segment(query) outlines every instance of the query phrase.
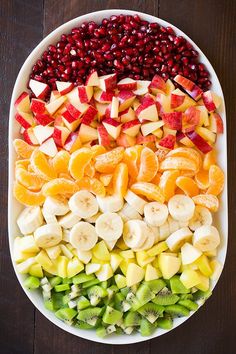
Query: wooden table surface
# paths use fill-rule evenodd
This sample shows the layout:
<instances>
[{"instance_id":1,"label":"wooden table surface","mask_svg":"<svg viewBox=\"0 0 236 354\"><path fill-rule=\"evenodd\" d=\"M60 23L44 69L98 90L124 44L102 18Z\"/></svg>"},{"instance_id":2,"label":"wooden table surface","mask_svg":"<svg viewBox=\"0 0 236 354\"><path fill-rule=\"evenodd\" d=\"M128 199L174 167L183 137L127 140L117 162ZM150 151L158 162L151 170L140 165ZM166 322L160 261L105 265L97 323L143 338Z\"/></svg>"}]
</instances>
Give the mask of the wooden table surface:
<instances>
[{"instance_id":1,"label":"wooden table surface","mask_svg":"<svg viewBox=\"0 0 236 354\"><path fill-rule=\"evenodd\" d=\"M1 171L0 184L0 229L0 353L5 354L68 354L119 354L152 354L156 353L181 354L235 354L236 296L236 224L234 220L236 216L236 181L235 177L236 165L235 133L236 129L236 99L235 92L236 66L235 62L236 52L236 0L134 0L129 2L125 0L116 1L92 0L0 0L0 95L0 167ZM229 244L226 264L221 278L211 298L205 306L179 328L159 338L134 345L114 346L98 344L78 338L60 330L40 314L28 300L16 279L11 262L8 245L7 234L7 190L8 116L11 93L18 72L23 63L34 47L51 31L66 21L86 13L109 8L127 8L155 15L179 27L197 43L212 63L222 84L226 101L228 133L229 227Z\"/></svg>"}]
</instances>

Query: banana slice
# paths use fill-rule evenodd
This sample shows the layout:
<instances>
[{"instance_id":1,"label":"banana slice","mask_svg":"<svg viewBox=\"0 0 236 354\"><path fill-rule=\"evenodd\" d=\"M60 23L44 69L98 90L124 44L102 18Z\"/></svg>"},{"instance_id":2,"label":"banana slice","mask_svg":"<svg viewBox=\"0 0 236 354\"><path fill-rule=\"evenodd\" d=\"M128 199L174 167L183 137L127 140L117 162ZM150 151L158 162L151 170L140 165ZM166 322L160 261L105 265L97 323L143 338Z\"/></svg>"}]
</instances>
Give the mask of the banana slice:
<instances>
[{"instance_id":1,"label":"banana slice","mask_svg":"<svg viewBox=\"0 0 236 354\"><path fill-rule=\"evenodd\" d=\"M118 214L109 212L107 212L98 217L98 218L95 225L96 232L100 238L104 239L104 240L109 242L110 241L116 240L122 235L123 229L123 222L121 218Z\"/></svg>"},{"instance_id":2,"label":"banana slice","mask_svg":"<svg viewBox=\"0 0 236 354\"><path fill-rule=\"evenodd\" d=\"M97 201L99 205L101 211L105 213L106 212L117 212L123 208L124 202L123 197L115 194L115 195L108 196L104 197L98 197L97 195Z\"/></svg>"},{"instance_id":3,"label":"banana slice","mask_svg":"<svg viewBox=\"0 0 236 354\"><path fill-rule=\"evenodd\" d=\"M40 247L45 248L51 247L56 245L59 244L62 239L62 231L61 227L58 223L54 223L52 224L47 224L40 227L34 232L34 236L36 244Z\"/></svg>"},{"instance_id":4,"label":"banana slice","mask_svg":"<svg viewBox=\"0 0 236 354\"><path fill-rule=\"evenodd\" d=\"M23 210L19 216L17 220L17 223L20 230L23 235L31 234L32 233L39 227L43 224L43 218L42 214L41 209L38 205L37 207L28 207Z\"/></svg>"},{"instance_id":5,"label":"banana slice","mask_svg":"<svg viewBox=\"0 0 236 354\"><path fill-rule=\"evenodd\" d=\"M166 222L159 227L160 237L159 236L160 241L166 240L166 239L170 234L169 224L167 220Z\"/></svg>"},{"instance_id":6,"label":"banana slice","mask_svg":"<svg viewBox=\"0 0 236 354\"><path fill-rule=\"evenodd\" d=\"M90 223L95 224L96 222L96 221L100 215L103 215L101 214L103 213L99 212L93 216L89 218L83 219L86 221Z\"/></svg>"},{"instance_id":7,"label":"banana slice","mask_svg":"<svg viewBox=\"0 0 236 354\"><path fill-rule=\"evenodd\" d=\"M189 221L179 221L178 224L179 224L179 228L182 228L190 226L189 225Z\"/></svg>"},{"instance_id":8,"label":"banana slice","mask_svg":"<svg viewBox=\"0 0 236 354\"><path fill-rule=\"evenodd\" d=\"M184 227L174 232L166 239L166 243L169 249L174 252L178 250L182 247L184 243L188 241L192 236L193 235L191 231L188 227Z\"/></svg>"},{"instance_id":9,"label":"banana slice","mask_svg":"<svg viewBox=\"0 0 236 354\"><path fill-rule=\"evenodd\" d=\"M82 251L87 251L93 248L98 240L98 236L96 232L95 227L87 222L79 222L73 226L70 232L70 242L72 246Z\"/></svg>"},{"instance_id":10,"label":"banana slice","mask_svg":"<svg viewBox=\"0 0 236 354\"><path fill-rule=\"evenodd\" d=\"M154 235L154 244L158 243L160 240L160 228L156 226L147 225L150 227L148 228L151 228Z\"/></svg>"},{"instance_id":11,"label":"banana slice","mask_svg":"<svg viewBox=\"0 0 236 354\"><path fill-rule=\"evenodd\" d=\"M168 218L169 229L171 234L179 229L179 223L169 215Z\"/></svg>"},{"instance_id":12,"label":"banana slice","mask_svg":"<svg viewBox=\"0 0 236 354\"><path fill-rule=\"evenodd\" d=\"M171 215L175 220L180 221L186 221L190 220L193 216L195 208L195 205L193 201L190 197L183 195L178 194L169 199L168 208Z\"/></svg>"},{"instance_id":13,"label":"banana slice","mask_svg":"<svg viewBox=\"0 0 236 354\"><path fill-rule=\"evenodd\" d=\"M44 208L42 208L42 214L46 223L49 224L53 223L57 223L57 219L56 216L50 213L48 213L48 211Z\"/></svg>"},{"instance_id":14,"label":"banana slice","mask_svg":"<svg viewBox=\"0 0 236 354\"><path fill-rule=\"evenodd\" d=\"M167 219L168 215L168 209L166 205L158 202L150 202L152 203L147 203L144 207L144 215L146 220L149 225L155 226L159 226L165 223Z\"/></svg>"},{"instance_id":15,"label":"banana slice","mask_svg":"<svg viewBox=\"0 0 236 354\"><path fill-rule=\"evenodd\" d=\"M58 221L59 225L65 229L69 229L71 228L77 223L81 220L80 216L77 215L71 212L69 212L69 213L62 217L58 218Z\"/></svg>"},{"instance_id":16,"label":"banana slice","mask_svg":"<svg viewBox=\"0 0 236 354\"><path fill-rule=\"evenodd\" d=\"M132 206L139 214L143 215L144 211L144 206L148 203L145 200L138 196L130 190L128 190L124 198L130 206Z\"/></svg>"},{"instance_id":17,"label":"banana slice","mask_svg":"<svg viewBox=\"0 0 236 354\"><path fill-rule=\"evenodd\" d=\"M209 225L203 225L195 230L193 237L193 246L197 248L204 252L207 252L213 250L220 245L220 236L218 231L215 226Z\"/></svg>"},{"instance_id":18,"label":"banana slice","mask_svg":"<svg viewBox=\"0 0 236 354\"><path fill-rule=\"evenodd\" d=\"M118 213L121 217L123 221L124 222L128 222L126 221L131 220L135 219L138 220L142 220L142 219L141 215L137 212L137 210L127 203L125 203L124 206Z\"/></svg>"},{"instance_id":19,"label":"banana slice","mask_svg":"<svg viewBox=\"0 0 236 354\"><path fill-rule=\"evenodd\" d=\"M208 208L202 206L196 205L195 207L195 211L193 217L190 219L189 224L189 228L194 231L203 225L211 225L212 223L212 215Z\"/></svg>"},{"instance_id":20,"label":"banana slice","mask_svg":"<svg viewBox=\"0 0 236 354\"><path fill-rule=\"evenodd\" d=\"M149 227L148 225L148 233L145 241L141 247L133 249L136 253L137 252L150 249L154 244L155 238L155 237L152 227Z\"/></svg>"},{"instance_id":21,"label":"banana slice","mask_svg":"<svg viewBox=\"0 0 236 354\"><path fill-rule=\"evenodd\" d=\"M80 190L71 197L69 201L69 207L72 212L82 218L88 218L94 216L98 211L98 204L96 199L93 194L85 190Z\"/></svg>"},{"instance_id":22,"label":"banana slice","mask_svg":"<svg viewBox=\"0 0 236 354\"><path fill-rule=\"evenodd\" d=\"M132 249L135 248L139 248L143 245L146 240L147 236L149 232L148 228L145 222L140 220L128 220L124 225L123 234L123 238L125 243L128 247Z\"/></svg>"},{"instance_id":23,"label":"banana slice","mask_svg":"<svg viewBox=\"0 0 236 354\"><path fill-rule=\"evenodd\" d=\"M67 200L65 199L48 196L49 197L46 197L43 207L44 210L48 213L54 215L64 215L70 211Z\"/></svg>"}]
</instances>

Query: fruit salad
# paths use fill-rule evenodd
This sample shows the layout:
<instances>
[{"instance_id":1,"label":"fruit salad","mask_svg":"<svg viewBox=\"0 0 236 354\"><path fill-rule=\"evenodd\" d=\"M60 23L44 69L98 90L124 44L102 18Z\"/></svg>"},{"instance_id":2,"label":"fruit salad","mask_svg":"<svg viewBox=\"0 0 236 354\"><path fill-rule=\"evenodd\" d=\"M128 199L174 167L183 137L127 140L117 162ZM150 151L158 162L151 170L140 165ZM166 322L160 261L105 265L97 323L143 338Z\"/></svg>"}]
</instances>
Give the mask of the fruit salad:
<instances>
[{"instance_id":1,"label":"fruit salad","mask_svg":"<svg viewBox=\"0 0 236 354\"><path fill-rule=\"evenodd\" d=\"M36 289L41 292L46 309L54 312L55 316L69 325L82 329L95 330L98 336L103 337L112 334L130 334L138 331L143 336L149 336L159 328L170 330L175 317L187 316L198 308L211 294L211 282L219 277L222 267L217 260L217 249L221 241L220 234L214 224L214 215L219 207L219 198L224 186L224 174L218 163L214 145L218 134L223 134L223 122L217 110L221 104L221 98L201 84L201 80L192 80L177 67L174 75L167 76L150 71L147 77L125 76L119 72L103 73L101 68L90 70L83 83L64 76L52 81L45 76L32 75L29 84L30 92L23 92L15 102L16 113L15 118L19 125L19 138L13 142L17 157L15 164L15 182L13 188L14 197L23 207L17 218L19 233L14 236L13 258L18 272L25 275L25 287L32 291ZM172 51L176 50L178 38L171 29L162 30L135 17L132 21L140 27L151 28L157 36L160 32L174 38ZM102 27L111 28L105 20L102 25L85 24L91 29L89 35L105 38ZM122 19L122 32L127 21ZM53 52L56 46L50 46L49 51ZM72 38L80 29L72 31ZM36 63L33 72L41 66ZM144 39L149 37L143 29ZM68 45L71 54L74 49Z\"/></svg>"}]
</instances>

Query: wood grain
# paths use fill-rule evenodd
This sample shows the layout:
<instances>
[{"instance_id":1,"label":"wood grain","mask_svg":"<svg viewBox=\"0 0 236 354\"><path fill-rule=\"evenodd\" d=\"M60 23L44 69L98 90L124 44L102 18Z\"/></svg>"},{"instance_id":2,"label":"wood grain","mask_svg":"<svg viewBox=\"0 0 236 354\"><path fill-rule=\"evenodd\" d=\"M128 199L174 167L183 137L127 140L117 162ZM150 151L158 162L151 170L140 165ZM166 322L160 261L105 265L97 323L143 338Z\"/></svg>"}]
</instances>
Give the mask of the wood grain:
<instances>
[{"instance_id":1,"label":"wood grain","mask_svg":"<svg viewBox=\"0 0 236 354\"><path fill-rule=\"evenodd\" d=\"M1 170L0 187L0 199L1 203L0 218L1 225L0 250L0 352L4 354L52 354L56 353L85 354L119 354L152 354L156 353L181 354L235 354L234 326L236 322L236 283L234 279L236 271L236 228L234 220L236 216L235 180L236 160L235 138L236 122L235 117L236 107L235 90L236 66L234 62L236 51L235 43L236 39L235 23L236 13L236 2L232 0L221 1L217 0L181 0L177 2L173 0L161 0L157 1L149 0L133 0L130 4L126 1L104 0L43 0L1 0L0 5L0 51L1 55L0 68L0 83L3 94L0 107L0 130L1 134L0 145L0 166ZM184 324L168 334L153 340L134 345L116 346L111 346L99 344L80 339L61 330L52 324L33 307L21 289L13 272L8 247L7 236L7 141L8 115L11 92L19 69L25 59L30 52L42 38L58 26L71 19L86 13L108 8L132 9L149 13L169 21L183 30L199 45L214 66L222 84L226 101L228 133L228 155L229 169L228 173L229 189L229 245L227 259L223 274L211 298L206 305Z\"/></svg>"}]
</instances>

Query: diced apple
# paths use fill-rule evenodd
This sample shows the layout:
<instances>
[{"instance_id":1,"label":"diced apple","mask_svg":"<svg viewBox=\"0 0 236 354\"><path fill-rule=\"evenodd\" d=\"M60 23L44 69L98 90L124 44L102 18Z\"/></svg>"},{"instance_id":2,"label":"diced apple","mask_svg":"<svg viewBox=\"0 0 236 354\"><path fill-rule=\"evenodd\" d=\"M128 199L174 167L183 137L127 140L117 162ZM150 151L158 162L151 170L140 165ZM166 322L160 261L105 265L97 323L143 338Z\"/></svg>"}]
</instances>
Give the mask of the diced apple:
<instances>
[{"instance_id":1,"label":"diced apple","mask_svg":"<svg viewBox=\"0 0 236 354\"><path fill-rule=\"evenodd\" d=\"M143 123L141 127L141 131L144 137L145 136L146 136L152 133L163 126L164 125L164 121L158 121L156 122L149 122L144 124Z\"/></svg>"},{"instance_id":2,"label":"diced apple","mask_svg":"<svg viewBox=\"0 0 236 354\"><path fill-rule=\"evenodd\" d=\"M53 135L52 136L57 146L62 147L63 147L70 133L69 129L68 129L65 127L54 127Z\"/></svg>"},{"instance_id":3,"label":"diced apple","mask_svg":"<svg viewBox=\"0 0 236 354\"><path fill-rule=\"evenodd\" d=\"M177 132L177 130L169 128L170 127L164 126L163 127L163 133L164 137L170 134L174 136L176 136Z\"/></svg>"},{"instance_id":4,"label":"diced apple","mask_svg":"<svg viewBox=\"0 0 236 354\"><path fill-rule=\"evenodd\" d=\"M130 78L125 78L121 80L117 83L117 87L120 91L123 90L136 90L137 88L137 82L134 80Z\"/></svg>"},{"instance_id":5,"label":"diced apple","mask_svg":"<svg viewBox=\"0 0 236 354\"><path fill-rule=\"evenodd\" d=\"M156 96L156 101L158 112L158 113L161 117L164 113L168 113L173 112L173 111L170 106L170 96L166 96L165 94L159 93Z\"/></svg>"},{"instance_id":6,"label":"diced apple","mask_svg":"<svg viewBox=\"0 0 236 354\"><path fill-rule=\"evenodd\" d=\"M51 124L53 121L54 123L54 118L47 114L41 114L39 113L35 115L35 119L38 124L41 125L45 126Z\"/></svg>"},{"instance_id":7,"label":"diced apple","mask_svg":"<svg viewBox=\"0 0 236 354\"><path fill-rule=\"evenodd\" d=\"M199 125L201 126L205 125L203 126L209 126L210 122L209 124L209 119L208 112L205 106L201 105L195 107L200 111L200 118Z\"/></svg>"},{"instance_id":8,"label":"diced apple","mask_svg":"<svg viewBox=\"0 0 236 354\"><path fill-rule=\"evenodd\" d=\"M97 263L88 263L85 268L85 271L87 275L92 274L96 272L101 268L101 264Z\"/></svg>"},{"instance_id":9,"label":"diced apple","mask_svg":"<svg viewBox=\"0 0 236 354\"><path fill-rule=\"evenodd\" d=\"M79 119L82 113L81 111L72 104L70 103L66 103L65 106L67 110L74 119Z\"/></svg>"},{"instance_id":10,"label":"diced apple","mask_svg":"<svg viewBox=\"0 0 236 354\"><path fill-rule=\"evenodd\" d=\"M85 124L81 124L79 131L79 137L82 143L85 143L98 139L98 136L97 129L95 129Z\"/></svg>"},{"instance_id":11,"label":"diced apple","mask_svg":"<svg viewBox=\"0 0 236 354\"><path fill-rule=\"evenodd\" d=\"M169 113L163 113L162 118L163 121L168 128L176 130L181 130L182 128L182 112L171 112Z\"/></svg>"},{"instance_id":12,"label":"diced apple","mask_svg":"<svg viewBox=\"0 0 236 354\"><path fill-rule=\"evenodd\" d=\"M95 106L97 110L97 114L99 122L100 121L105 118L105 113L108 106L108 104L102 104L98 102L97 103L96 101Z\"/></svg>"},{"instance_id":13,"label":"diced apple","mask_svg":"<svg viewBox=\"0 0 236 354\"><path fill-rule=\"evenodd\" d=\"M120 274L116 274L114 277L115 281L116 284L119 289L125 288L127 285L126 278L125 276Z\"/></svg>"},{"instance_id":14,"label":"diced apple","mask_svg":"<svg viewBox=\"0 0 236 354\"><path fill-rule=\"evenodd\" d=\"M132 104L132 108L136 111L137 109L141 104L140 100L136 97Z\"/></svg>"},{"instance_id":15,"label":"diced apple","mask_svg":"<svg viewBox=\"0 0 236 354\"><path fill-rule=\"evenodd\" d=\"M213 272L211 276L211 279L215 281L217 281L219 278L222 271L223 267L221 263L215 259L213 259L210 263L211 268Z\"/></svg>"},{"instance_id":16,"label":"diced apple","mask_svg":"<svg viewBox=\"0 0 236 354\"><path fill-rule=\"evenodd\" d=\"M158 130L153 131L153 133L151 134L153 134L159 139L161 139L163 136L163 130L160 128L156 129Z\"/></svg>"},{"instance_id":17,"label":"diced apple","mask_svg":"<svg viewBox=\"0 0 236 354\"><path fill-rule=\"evenodd\" d=\"M45 112L45 108L46 102L42 100L34 98L32 98L30 105L30 107L31 111L35 114L44 114Z\"/></svg>"},{"instance_id":18,"label":"diced apple","mask_svg":"<svg viewBox=\"0 0 236 354\"><path fill-rule=\"evenodd\" d=\"M179 94L172 92L171 95L171 108L174 109L181 106L184 102L186 95L181 92L181 94Z\"/></svg>"},{"instance_id":19,"label":"diced apple","mask_svg":"<svg viewBox=\"0 0 236 354\"><path fill-rule=\"evenodd\" d=\"M80 140L78 132L71 132L66 141L64 145L64 149L70 152L71 153L79 149L81 146L82 145Z\"/></svg>"},{"instance_id":20,"label":"diced apple","mask_svg":"<svg viewBox=\"0 0 236 354\"><path fill-rule=\"evenodd\" d=\"M205 292L205 291L209 290L210 282L209 278L203 275L201 272L197 271L197 273L199 277L200 281L195 287L200 290Z\"/></svg>"},{"instance_id":21,"label":"diced apple","mask_svg":"<svg viewBox=\"0 0 236 354\"><path fill-rule=\"evenodd\" d=\"M63 118L62 118L65 125L70 131L75 131L79 125L80 123L80 119L76 119L70 114L68 110L67 110L63 112L62 115Z\"/></svg>"},{"instance_id":22,"label":"diced apple","mask_svg":"<svg viewBox=\"0 0 236 354\"><path fill-rule=\"evenodd\" d=\"M208 277L210 277L212 275L213 271L210 265L210 261L209 260L205 254L203 254L195 262L199 269L202 274Z\"/></svg>"},{"instance_id":23,"label":"diced apple","mask_svg":"<svg viewBox=\"0 0 236 354\"><path fill-rule=\"evenodd\" d=\"M110 138L107 130L103 125L99 125L101 126L98 126L97 130L98 134L98 140L100 145L105 146L110 146Z\"/></svg>"},{"instance_id":24,"label":"diced apple","mask_svg":"<svg viewBox=\"0 0 236 354\"><path fill-rule=\"evenodd\" d=\"M199 150L205 154L210 151L212 150L211 144L210 146L207 142L207 141L202 138L203 137L196 133L198 132L193 131L193 132L186 133L187 136Z\"/></svg>"},{"instance_id":25,"label":"diced apple","mask_svg":"<svg viewBox=\"0 0 236 354\"><path fill-rule=\"evenodd\" d=\"M180 75L177 75L174 79L174 81L178 83L179 85L183 87L186 92L194 99L197 100L201 97L202 91L195 83L188 79Z\"/></svg>"},{"instance_id":26,"label":"diced apple","mask_svg":"<svg viewBox=\"0 0 236 354\"><path fill-rule=\"evenodd\" d=\"M68 93L73 90L74 84L69 82L56 81L57 90L58 90L61 95L64 95Z\"/></svg>"},{"instance_id":27,"label":"diced apple","mask_svg":"<svg viewBox=\"0 0 236 354\"><path fill-rule=\"evenodd\" d=\"M136 142L136 138L128 135L124 133L121 133L116 140L116 142L118 146L122 146L126 148L127 147L134 146Z\"/></svg>"},{"instance_id":28,"label":"diced apple","mask_svg":"<svg viewBox=\"0 0 236 354\"><path fill-rule=\"evenodd\" d=\"M209 90L209 91L204 92L202 93L202 97L204 104L208 111L209 112L214 112L220 106L221 102L222 101L220 97L213 92Z\"/></svg>"},{"instance_id":29,"label":"diced apple","mask_svg":"<svg viewBox=\"0 0 236 354\"><path fill-rule=\"evenodd\" d=\"M122 127L122 132L132 137L134 137L138 134L141 124L139 120L137 119L130 121L123 124Z\"/></svg>"},{"instance_id":30,"label":"diced apple","mask_svg":"<svg viewBox=\"0 0 236 354\"><path fill-rule=\"evenodd\" d=\"M15 118L22 127L26 129L29 128L34 125L34 121L33 116L31 113L19 112L17 114L16 112Z\"/></svg>"},{"instance_id":31,"label":"diced apple","mask_svg":"<svg viewBox=\"0 0 236 354\"><path fill-rule=\"evenodd\" d=\"M134 285L137 284L142 281L145 275L145 273L144 269L137 265L138 264L133 263L129 263L128 266L127 270L126 277L127 286L129 287Z\"/></svg>"},{"instance_id":32,"label":"diced apple","mask_svg":"<svg viewBox=\"0 0 236 354\"><path fill-rule=\"evenodd\" d=\"M68 276L67 271L68 263L69 261L67 257L63 256L59 256L56 260L55 262L56 264L58 277L59 275L62 278L66 278Z\"/></svg>"},{"instance_id":33,"label":"diced apple","mask_svg":"<svg viewBox=\"0 0 236 354\"><path fill-rule=\"evenodd\" d=\"M119 110L119 101L117 97L113 96L111 104L110 113L110 117L113 118L118 118Z\"/></svg>"},{"instance_id":34,"label":"diced apple","mask_svg":"<svg viewBox=\"0 0 236 354\"><path fill-rule=\"evenodd\" d=\"M118 96L117 96L120 103L119 110L120 112L125 110L129 107L130 107L136 97L136 95L131 91L125 90L123 90L119 92Z\"/></svg>"},{"instance_id":35,"label":"diced apple","mask_svg":"<svg viewBox=\"0 0 236 354\"><path fill-rule=\"evenodd\" d=\"M42 144L39 148L40 152L41 151L48 156L53 157L57 154L58 151L55 143L53 138L49 138L49 139L43 142Z\"/></svg>"},{"instance_id":36,"label":"diced apple","mask_svg":"<svg viewBox=\"0 0 236 354\"><path fill-rule=\"evenodd\" d=\"M145 281L149 281L154 280L159 278L159 275L157 269L152 266L151 264L147 264L146 270L145 273Z\"/></svg>"},{"instance_id":37,"label":"diced apple","mask_svg":"<svg viewBox=\"0 0 236 354\"><path fill-rule=\"evenodd\" d=\"M36 277L41 278L43 278L43 272L42 268L40 264L33 264L29 269L29 274Z\"/></svg>"},{"instance_id":38,"label":"diced apple","mask_svg":"<svg viewBox=\"0 0 236 354\"><path fill-rule=\"evenodd\" d=\"M99 80L98 76L97 71L93 71L93 72L89 74L86 80L86 81L85 85L88 86L99 86Z\"/></svg>"},{"instance_id":39,"label":"diced apple","mask_svg":"<svg viewBox=\"0 0 236 354\"><path fill-rule=\"evenodd\" d=\"M39 144L41 144L46 140L52 136L55 128L50 126L46 126L38 125L33 128L33 129L35 136Z\"/></svg>"},{"instance_id":40,"label":"diced apple","mask_svg":"<svg viewBox=\"0 0 236 354\"><path fill-rule=\"evenodd\" d=\"M148 135L149 136L144 136L140 134L140 135L137 136L136 143L139 144L144 144L154 142L156 142L156 136L152 134Z\"/></svg>"},{"instance_id":41,"label":"diced apple","mask_svg":"<svg viewBox=\"0 0 236 354\"><path fill-rule=\"evenodd\" d=\"M188 269L183 271L180 277L180 280L187 289L189 289L196 286L196 285L200 283L201 280L199 276L197 271L195 270Z\"/></svg>"},{"instance_id":42,"label":"diced apple","mask_svg":"<svg viewBox=\"0 0 236 354\"><path fill-rule=\"evenodd\" d=\"M196 102L191 98L179 89L177 89L171 92L171 108L176 109L174 110L179 111L183 112L188 108L196 105ZM176 104L181 103L181 99L183 100L182 104L178 105ZM184 96L184 100L183 98L180 98Z\"/></svg>"},{"instance_id":43,"label":"diced apple","mask_svg":"<svg viewBox=\"0 0 236 354\"><path fill-rule=\"evenodd\" d=\"M135 115L134 110L130 107L125 110L119 113L119 116L121 123L125 123L135 119Z\"/></svg>"},{"instance_id":44,"label":"diced apple","mask_svg":"<svg viewBox=\"0 0 236 354\"><path fill-rule=\"evenodd\" d=\"M67 98L66 96L62 96L60 97L48 104L47 103L45 107L49 114L53 115L63 104L66 100Z\"/></svg>"},{"instance_id":45,"label":"diced apple","mask_svg":"<svg viewBox=\"0 0 236 354\"><path fill-rule=\"evenodd\" d=\"M182 124L182 130L184 133L194 131L197 126L199 125L200 121L200 112L196 107L192 106L188 108L183 115Z\"/></svg>"},{"instance_id":46,"label":"diced apple","mask_svg":"<svg viewBox=\"0 0 236 354\"><path fill-rule=\"evenodd\" d=\"M154 261L155 259L155 257L152 257L148 256L148 254L144 251L140 251L136 252L136 257L138 265L142 267L143 268L148 264Z\"/></svg>"},{"instance_id":47,"label":"diced apple","mask_svg":"<svg viewBox=\"0 0 236 354\"><path fill-rule=\"evenodd\" d=\"M115 120L111 118L105 118L102 122L102 123L106 129L109 135L114 139L115 139L119 136L121 129L121 124Z\"/></svg>"},{"instance_id":48,"label":"diced apple","mask_svg":"<svg viewBox=\"0 0 236 354\"><path fill-rule=\"evenodd\" d=\"M175 87L173 83L169 78L166 82L166 93L165 91L166 95L170 96L168 95L172 94L170 93L175 90Z\"/></svg>"},{"instance_id":49,"label":"diced apple","mask_svg":"<svg viewBox=\"0 0 236 354\"><path fill-rule=\"evenodd\" d=\"M170 149L174 149L175 144L176 140L176 137L174 135L170 134L167 135L160 140L158 144L163 147Z\"/></svg>"},{"instance_id":50,"label":"diced apple","mask_svg":"<svg viewBox=\"0 0 236 354\"><path fill-rule=\"evenodd\" d=\"M106 75L99 77L99 86L103 91L112 90L115 88L116 88L117 80L117 75L115 74L108 74L110 75Z\"/></svg>"},{"instance_id":51,"label":"diced apple","mask_svg":"<svg viewBox=\"0 0 236 354\"><path fill-rule=\"evenodd\" d=\"M211 143L215 143L216 138L216 134L211 131L207 128L203 127L196 127L195 131L205 140Z\"/></svg>"},{"instance_id":52,"label":"diced apple","mask_svg":"<svg viewBox=\"0 0 236 354\"><path fill-rule=\"evenodd\" d=\"M158 115L157 108L155 102L151 96L149 95L148 95L143 98L141 105L137 108L136 113L137 116L140 121L144 120L153 121L157 121L158 119Z\"/></svg>"},{"instance_id":53,"label":"diced apple","mask_svg":"<svg viewBox=\"0 0 236 354\"><path fill-rule=\"evenodd\" d=\"M48 85L42 82L41 82L31 79L29 83L29 86L32 91L36 97L41 99L45 98L45 97L48 93L50 89Z\"/></svg>"},{"instance_id":54,"label":"diced apple","mask_svg":"<svg viewBox=\"0 0 236 354\"><path fill-rule=\"evenodd\" d=\"M81 123L86 125L90 125L92 121L93 121L97 114L97 110L93 106L89 106L85 113L83 115L81 119Z\"/></svg>"},{"instance_id":55,"label":"diced apple","mask_svg":"<svg viewBox=\"0 0 236 354\"><path fill-rule=\"evenodd\" d=\"M186 242L181 248L181 254L182 264L185 265L190 264L196 261L202 254L202 252L190 244L191 243Z\"/></svg>"},{"instance_id":56,"label":"diced apple","mask_svg":"<svg viewBox=\"0 0 236 354\"><path fill-rule=\"evenodd\" d=\"M82 104L80 101L78 93L78 87L74 87L72 91L69 92L66 96L69 102L77 109L82 113L85 112L88 107L88 104Z\"/></svg>"},{"instance_id":57,"label":"diced apple","mask_svg":"<svg viewBox=\"0 0 236 354\"><path fill-rule=\"evenodd\" d=\"M80 85L82 86L78 86L78 92L79 98L81 103L89 103L93 95L93 87L89 86L88 86Z\"/></svg>"},{"instance_id":58,"label":"diced apple","mask_svg":"<svg viewBox=\"0 0 236 354\"><path fill-rule=\"evenodd\" d=\"M17 110L18 111L28 113L30 113L31 109L30 108L30 101L29 94L27 92L23 92L16 100L14 105Z\"/></svg>"},{"instance_id":59,"label":"diced apple","mask_svg":"<svg viewBox=\"0 0 236 354\"><path fill-rule=\"evenodd\" d=\"M156 94L161 91L162 93L166 93L166 83L162 77L158 75L155 75L152 80L149 86L149 90L150 89L152 93Z\"/></svg>"},{"instance_id":60,"label":"diced apple","mask_svg":"<svg viewBox=\"0 0 236 354\"><path fill-rule=\"evenodd\" d=\"M224 130L223 125L223 121L221 117L218 113L214 112L213 111L210 115L209 122L210 123L209 128L213 133L217 133L219 134L223 133Z\"/></svg>"},{"instance_id":61,"label":"diced apple","mask_svg":"<svg viewBox=\"0 0 236 354\"><path fill-rule=\"evenodd\" d=\"M54 123L54 127L59 127L57 126L61 127L59 126L64 126L64 123L61 115L59 115L55 118Z\"/></svg>"},{"instance_id":62,"label":"diced apple","mask_svg":"<svg viewBox=\"0 0 236 354\"><path fill-rule=\"evenodd\" d=\"M136 80L137 85L137 89L133 90L134 94L137 95L141 96L144 95L149 92L149 87L151 83L151 81L145 80Z\"/></svg>"},{"instance_id":63,"label":"diced apple","mask_svg":"<svg viewBox=\"0 0 236 354\"><path fill-rule=\"evenodd\" d=\"M181 138L180 137L178 141L182 144L188 147L194 147L194 145L192 141L184 134L183 135Z\"/></svg>"},{"instance_id":64,"label":"diced apple","mask_svg":"<svg viewBox=\"0 0 236 354\"><path fill-rule=\"evenodd\" d=\"M49 103L53 102L55 100L61 96L62 95L58 92L60 91L54 90L52 92L51 90L50 100L49 98Z\"/></svg>"},{"instance_id":65,"label":"diced apple","mask_svg":"<svg viewBox=\"0 0 236 354\"><path fill-rule=\"evenodd\" d=\"M164 279L169 279L179 271L181 264L181 262L179 258L168 254L162 253L158 256L158 261L159 267Z\"/></svg>"},{"instance_id":66,"label":"diced apple","mask_svg":"<svg viewBox=\"0 0 236 354\"><path fill-rule=\"evenodd\" d=\"M94 94L94 98L97 102L105 104L106 103L111 103L112 101L113 96L114 98L114 91L109 90L107 91L103 91L99 89L100 90L96 90Z\"/></svg>"},{"instance_id":67,"label":"diced apple","mask_svg":"<svg viewBox=\"0 0 236 354\"><path fill-rule=\"evenodd\" d=\"M28 144L33 145L37 145L39 144L38 140L35 135L34 130L35 129L31 127L29 128L24 130L23 135L24 139Z\"/></svg>"}]
</instances>

